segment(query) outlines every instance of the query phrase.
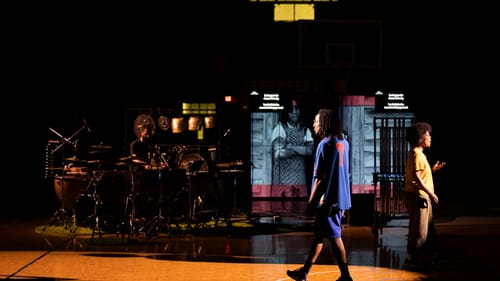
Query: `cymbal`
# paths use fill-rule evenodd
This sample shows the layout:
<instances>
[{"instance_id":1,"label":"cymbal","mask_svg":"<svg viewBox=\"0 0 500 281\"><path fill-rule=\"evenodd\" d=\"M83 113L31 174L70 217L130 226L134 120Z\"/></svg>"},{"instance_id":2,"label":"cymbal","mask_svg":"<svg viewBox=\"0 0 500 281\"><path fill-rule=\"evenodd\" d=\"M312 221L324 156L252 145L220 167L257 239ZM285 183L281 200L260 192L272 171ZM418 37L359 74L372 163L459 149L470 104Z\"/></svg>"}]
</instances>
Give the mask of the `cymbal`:
<instances>
[{"instance_id":1,"label":"cymbal","mask_svg":"<svg viewBox=\"0 0 500 281\"><path fill-rule=\"evenodd\" d=\"M217 163L216 166L220 168L225 168L236 167L243 166L243 164L239 162L229 162L227 163Z\"/></svg>"},{"instance_id":2,"label":"cymbal","mask_svg":"<svg viewBox=\"0 0 500 281\"><path fill-rule=\"evenodd\" d=\"M244 173L245 171L246 170L236 169L225 169L223 170L219 170L220 173Z\"/></svg>"},{"instance_id":3,"label":"cymbal","mask_svg":"<svg viewBox=\"0 0 500 281\"><path fill-rule=\"evenodd\" d=\"M91 160L87 161L87 163L93 165L93 164L97 165L106 163L110 163L108 161L100 160Z\"/></svg>"},{"instance_id":4,"label":"cymbal","mask_svg":"<svg viewBox=\"0 0 500 281\"><path fill-rule=\"evenodd\" d=\"M122 157L117 160L121 161L128 161L132 160L132 156L125 156L127 157Z\"/></svg>"},{"instance_id":5,"label":"cymbal","mask_svg":"<svg viewBox=\"0 0 500 281\"><path fill-rule=\"evenodd\" d=\"M85 160L79 159L75 156L69 158L65 158L65 160L75 162L86 162Z\"/></svg>"},{"instance_id":6,"label":"cymbal","mask_svg":"<svg viewBox=\"0 0 500 281\"><path fill-rule=\"evenodd\" d=\"M137 164L144 165L148 163L147 159L145 159L137 157L130 156L126 156L118 159L119 162L123 162L129 164L133 164L131 163Z\"/></svg>"},{"instance_id":7,"label":"cymbal","mask_svg":"<svg viewBox=\"0 0 500 281\"><path fill-rule=\"evenodd\" d=\"M108 146L100 144L98 145L92 145L91 148L98 149L112 149L112 146Z\"/></svg>"},{"instance_id":8,"label":"cymbal","mask_svg":"<svg viewBox=\"0 0 500 281\"><path fill-rule=\"evenodd\" d=\"M132 162L136 164L142 165L146 165L147 163L148 162L140 159L132 159Z\"/></svg>"}]
</instances>

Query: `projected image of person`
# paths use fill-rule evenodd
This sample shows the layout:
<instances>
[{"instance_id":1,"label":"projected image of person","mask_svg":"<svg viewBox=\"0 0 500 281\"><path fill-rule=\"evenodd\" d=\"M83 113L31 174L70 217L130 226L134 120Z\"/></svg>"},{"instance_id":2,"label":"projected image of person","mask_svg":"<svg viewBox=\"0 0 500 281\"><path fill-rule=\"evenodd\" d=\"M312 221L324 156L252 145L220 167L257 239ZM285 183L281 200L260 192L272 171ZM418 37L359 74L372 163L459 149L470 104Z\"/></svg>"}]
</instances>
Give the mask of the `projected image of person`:
<instances>
[{"instance_id":1,"label":"projected image of person","mask_svg":"<svg viewBox=\"0 0 500 281\"><path fill-rule=\"evenodd\" d=\"M293 96L290 100L284 103L284 108L277 124L273 129L271 137L272 141L273 160L272 189L272 196L283 197L307 197L307 183L309 182L306 175L307 168L307 156L312 156L314 142L310 128L304 125L303 121L301 100Z\"/></svg>"}]
</instances>

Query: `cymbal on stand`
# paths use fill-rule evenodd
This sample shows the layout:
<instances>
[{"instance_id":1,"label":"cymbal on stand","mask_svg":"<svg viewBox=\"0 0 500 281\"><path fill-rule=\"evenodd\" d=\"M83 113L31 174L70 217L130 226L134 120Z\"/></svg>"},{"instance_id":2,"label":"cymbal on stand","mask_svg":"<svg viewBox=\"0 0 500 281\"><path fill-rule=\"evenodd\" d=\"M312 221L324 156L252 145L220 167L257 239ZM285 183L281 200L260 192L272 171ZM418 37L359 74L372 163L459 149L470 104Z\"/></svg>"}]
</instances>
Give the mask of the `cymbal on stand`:
<instances>
[{"instance_id":1,"label":"cymbal on stand","mask_svg":"<svg viewBox=\"0 0 500 281\"><path fill-rule=\"evenodd\" d=\"M112 149L112 146L108 146L100 144L98 145L92 145L91 148L94 149L104 149L102 150Z\"/></svg>"},{"instance_id":2,"label":"cymbal on stand","mask_svg":"<svg viewBox=\"0 0 500 281\"><path fill-rule=\"evenodd\" d=\"M133 158L135 159L132 159L132 163L140 165L146 165L148 162L142 159L137 158Z\"/></svg>"},{"instance_id":3,"label":"cymbal on stand","mask_svg":"<svg viewBox=\"0 0 500 281\"><path fill-rule=\"evenodd\" d=\"M66 161L74 162L85 163L88 161L84 160L83 160L76 157L76 155L74 156L69 158L65 158Z\"/></svg>"},{"instance_id":4,"label":"cymbal on stand","mask_svg":"<svg viewBox=\"0 0 500 281\"><path fill-rule=\"evenodd\" d=\"M114 163L116 163L132 165L132 164L145 165L148 163L148 160L143 158L130 156L125 156L127 157L122 157L117 160L119 161Z\"/></svg>"},{"instance_id":5,"label":"cymbal on stand","mask_svg":"<svg viewBox=\"0 0 500 281\"><path fill-rule=\"evenodd\" d=\"M121 162L127 161L131 161L132 160L132 156L124 156L126 157L122 157L117 160Z\"/></svg>"},{"instance_id":6,"label":"cymbal on stand","mask_svg":"<svg viewBox=\"0 0 500 281\"><path fill-rule=\"evenodd\" d=\"M87 161L88 164L93 165L107 164L111 163L110 162L102 160L91 160Z\"/></svg>"},{"instance_id":7,"label":"cymbal on stand","mask_svg":"<svg viewBox=\"0 0 500 281\"><path fill-rule=\"evenodd\" d=\"M116 162L112 163L112 165L113 166L115 170L122 170L129 169L130 165L131 166L129 162Z\"/></svg>"},{"instance_id":8,"label":"cymbal on stand","mask_svg":"<svg viewBox=\"0 0 500 281\"><path fill-rule=\"evenodd\" d=\"M98 154L100 155L107 154L111 153L111 151L103 150L93 150L88 153L93 154Z\"/></svg>"},{"instance_id":9,"label":"cymbal on stand","mask_svg":"<svg viewBox=\"0 0 500 281\"><path fill-rule=\"evenodd\" d=\"M146 164L148 159L141 157L129 155L130 156L126 156L119 158L118 157L118 161L123 162L132 162L140 164Z\"/></svg>"}]
</instances>

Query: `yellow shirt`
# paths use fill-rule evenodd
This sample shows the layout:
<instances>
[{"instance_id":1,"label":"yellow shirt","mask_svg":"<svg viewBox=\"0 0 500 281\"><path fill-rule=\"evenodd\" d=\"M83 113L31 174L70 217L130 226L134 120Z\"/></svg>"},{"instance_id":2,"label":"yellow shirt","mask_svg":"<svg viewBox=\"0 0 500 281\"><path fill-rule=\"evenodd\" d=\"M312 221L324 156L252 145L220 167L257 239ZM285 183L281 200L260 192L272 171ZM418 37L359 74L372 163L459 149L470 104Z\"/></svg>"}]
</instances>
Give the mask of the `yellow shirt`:
<instances>
[{"instance_id":1,"label":"yellow shirt","mask_svg":"<svg viewBox=\"0 0 500 281\"><path fill-rule=\"evenodd\" d=\"M433 183L432 170L430 165L425 154L419 149L414 148L407 154L405 177L405 192L419 192L421 197L429 198L428 194L424 191L419 189L418 182L416 178L415 171L421 171L421 177L422 181L428 188L432 192L434 192L434 187Z\"/></svg>"}]
</instances>

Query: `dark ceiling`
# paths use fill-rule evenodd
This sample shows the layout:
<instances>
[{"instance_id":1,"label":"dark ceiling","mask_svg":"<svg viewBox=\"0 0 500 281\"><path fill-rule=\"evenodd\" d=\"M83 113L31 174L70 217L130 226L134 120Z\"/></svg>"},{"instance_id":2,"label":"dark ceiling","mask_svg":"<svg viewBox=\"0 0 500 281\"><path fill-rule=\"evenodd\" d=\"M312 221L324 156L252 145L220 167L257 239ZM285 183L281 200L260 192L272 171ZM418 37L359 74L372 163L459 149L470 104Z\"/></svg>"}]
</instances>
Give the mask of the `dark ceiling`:
<instances>
[{"instance_id":1,"label":"dark ceiling","mask_svg":"<svg viewBox=\"0 0 500 281\"><path fill-rule=\"evenodd\" d=\"M370 94L376 87L390 87L407 89L412 93L436 95L448 91L455 81L464 82L483 78L482 66L492 60L492 53L496 55L492 29L487 16L480 17L487 8L474 8L458 3L451 5L426 1L341 0L337 2L316 4L316 21L312 23L277 23L273 21L273 7L271 3L252 3L246 0L220 0L216 1L180 1L162 6L134 5L119 5L85 6L69 5L52 9L46 6L31 10L18 20L23 32L16 32L12 41L16 54L16 68L20 74L29 76L39 90L54 96L76 96L102 99L106 97L118 100L112 104L124 102L124 96L140 94L141 99L132 99L133 103L157 102L158 96L197 95L218 95L221 89L227 89L226 85L237 85L243 80L335 79L336 74L331 66L317 65L325 59L320 53L331 43L356 43L358 48L356 55L359 65L368 62L368 67L354 67L350 77L351 91L357 94ZM346 40L346 34L340 34L332 22L343 23L341 32L353 34L351 40ZM378 23L372 25L373 30L356 28L359 24L367 21ZM303 65L310 61L315 63L313 67ZM477 9L479 15L471 21ZM307 33L307 28L315 31Z\"/></svg>"},{"instance_id":2,"label":"dark ceiling","mask_svg":"<svg viewBox=\"0 0 500 281\"><path fill-rule=\"evenodd\" d=\"M120 130L123 107L165 107L177 100L191 96L215 96L233 92L243 80L252 80L335 79L335 71L330 68L303 69L298 62L299 23L274 23L272 5L241 0L220 0L216 1L177 1L159 6L143 4L90 5L64 4L21 7L7 26L11 32L7 41L9 62L8 80L15 82L3 96L9 96L8 109L18 111L29 120L14 135L28 145L10 152L24 155L15 166L20 167L31 158L37 159L40 148L50 134L48 127L65 130L66 136L78 129L84 117L90 124L112 135ZM316 22L381 22L381 63L379 67L353 69L349 86L355 94L369 94L378 87L406 89L415 101L418 117L435 124L436 143L447 150L443 153L451 159L454 152L450 145L458 142L454 134L469 134L483 120L493 120L494 105L485 97L496 93L495 69L498 64L498 49L492 9L473 3L430 1L339 0L335 3L316 4ZM11 125L12 113L4 112ZM472 114L471 110L480 110L480 116ZM308 46L314 46L314 42L307 41Z\"/></svg>"}]
</instances>

